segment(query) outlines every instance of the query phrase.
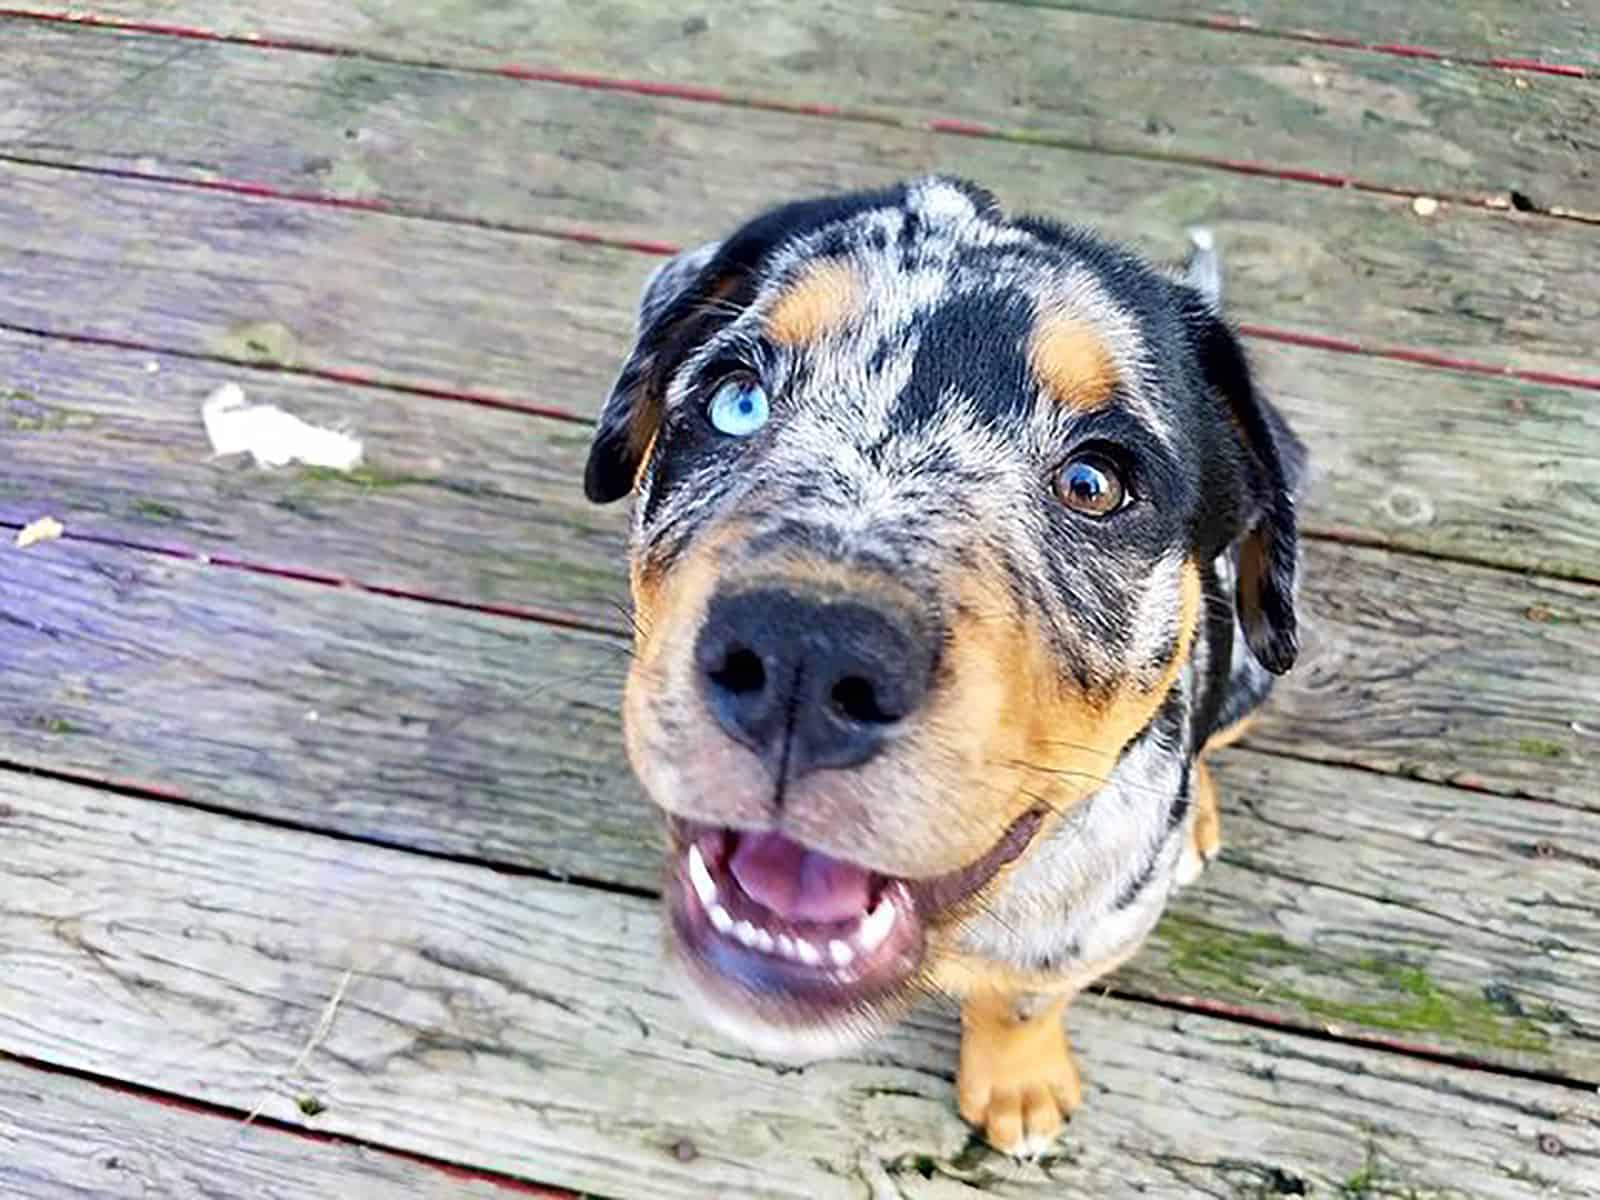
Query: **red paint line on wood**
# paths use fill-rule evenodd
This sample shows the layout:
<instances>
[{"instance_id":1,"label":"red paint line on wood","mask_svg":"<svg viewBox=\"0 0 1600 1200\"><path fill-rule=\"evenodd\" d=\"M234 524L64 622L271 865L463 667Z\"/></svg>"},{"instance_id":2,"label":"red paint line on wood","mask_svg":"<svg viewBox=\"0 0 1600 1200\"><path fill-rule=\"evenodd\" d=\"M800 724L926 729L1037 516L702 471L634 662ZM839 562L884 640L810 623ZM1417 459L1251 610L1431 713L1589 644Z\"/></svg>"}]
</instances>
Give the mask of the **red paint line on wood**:
<instances>
[{"instance_id":1,"label":"red paint line on wood","mask_svg":"<svg viewBox=\"0 0 1600 1200\"><path fill-rule=\"evenodd\" d=\"M705 86L609 77L597 74L508 64L493 69L494 73L518 80L553 83L591 90L618 91L627 93L708 103L724 104L730 101L729 94L720 89Z\"/></svg>"},{"instance_id":2,"label":"red paint line on wood","mask_svg":"<svg viewBox=\"0 0 1600 1200\"><path fill-rule=\"evenodd\" d=\"M542 236L660 255L676 253L678 246L654 240L614 236L558 223L496 221L453 213L421 209L379 198L353 198L330 193L287 189L255 181L225 178L200 178L0 152L0 161L53 170L223 194L390 216L402 219L432 221L519 235Z\"/></svg>"},{"instance_id":3,"label":"red paint line on wood","mask_svg":"<svg viewBox=\"0 0 1600 1200\"><path fill-rule=\"evenodd\" d=\"M315 40L258 34L228 34L197 27L157 22L103 17L81 12L50 12L14 7L0 7L0 18L27 20L181 39L334 55L355 56L361 53Z\"/></svg>"},{"instance_id":4,"label":"red paint line on wood","mask_svg":"<svg viewBox=\"0 0 1600 1200\"><path fill-rule=\"evenodd\" d=\"M1004 136L1001 132L993 127L977 122L951 118L934 118L926 122L926 127L932 132L971 137L989 137Z\"/></svg>"},{"instance_id":5,"label":"red paint line on wood","mask_svg":"<svg viewBox=\"0 0 1600 1200\"><path fill-rule=\"evenodd\" d=\"M1116 999L1159 1006L1178 1011L1213 1017L1298 1037L1310 1037L1320 1041L1360 1048L1370 1048L1441 1066L1521 1079L1592 1093L1594 1082L1555 1072L1516 1067L1381 1034L1352 1030L1336 1025L1311 1026L1272 1012L1192 994L1173 994L1124 989L1113 986L1103 992Z\"/></svg>"},{"instance_id":6,"label":"red paint line on wood","mask_svg":"<svg viewBox=\"0 0 1600 1200\"><path fill-rule=\"evenodd\" d=\"M508 411L588 426L593 419L566 410L511 400L487 394L386 379L361 371L328 367L287 366L157 345L123 337L90 333L53 330L0 320L0 330L22 335L196 361L225 363L248 370L296 375L363 387Z\"/></svg>"},{"instance_id":7,"label":"red paint line on wood","mask_svg":"<svg viewBox=\"0 0 1600 1200\"><path fill-rule=\"evenodd\" d=\"M406 587L369 582L293 566L261 562L198 550L187 546L142 541L67 528L59 540L141 553L226 570L233 570L322 587L363 592L394 599L612 637L623 634L622 623L608 624L568 611L537 606L490 604L449 598ZM0 519L0 528L21 529L22 524Z\"/></svg>"},{"instance_id":8,"label":"red paint line on wood","mask_svg":"<svg viewBox=\"0 0 1600 1200\"><path fill-rule=\"evenodd\" d=\"M1448 55L1442 52L1423 47L1397 43L1375 43L1362 48L1375 52L1403 57L1437 61L1447 59Z\"/></svg>"},{"instance_id":9,"label":"red paint line on wood","mask_svg":"<svg viewBox=\"0 0 1600 1200\"><path fill-rule=\"evenodd\" d=\"M1410 195L1413 193L1374 184L1366 184L1347 176L1316 170L1279 167L1251 161L1192 155L1183 155L1183 160L1242 174L1268 177L1335 188L1354 188L1370 191L1392 191L1396 194Z\"/></svg>"},{"instance_id":10,"label":"red paint line on wood","mask_svg":"<svg viewBox=\"0 0 1600 1200\"><path fill-rule=\"evenodd\" d=\"M1572 78L1588 78L1598 73L1580 64L1554 63L1530 57L1485 56L1395 42L1369 42L1353 37L1310 30L1265 26L1247 17L1230 14L1217 14L1194 20L1183 18L1151 18L1165 23L1197 24L1213 31L1233 32L1335 48L1499 70L1546 74Z\"/></svg>"},{"instance_id":11,"label":"red paint line on wood","mask_svg":"<svg viewBox=\"0 0 1600 1200\"><path fill-rule=\"evenodd\" d=\"M166 348L132 340L88 333L69 333L26 327L0 321L0 327L22 333L155 354L172 354L189 358L234 362L257 369L296 373L356 386L380 388L409 394L472 404L587 425L592 419L571 411L468 391L389 380L356 370L330 367L278 366ZM1370 346L1348 339L1245 322L1238 326L1247 336L1339 353L1382 358L1422 367L1584 390L1600 390L1600 377L1495 364L1418 348ZM347 198L323 193L283 189L249 180L197 179L116 168L101 168L28 159L30 165L251 198L420 219L447 220L479 225L468 218L413 213L380 200ZM669 241L618 237L594 230L567 225L493 226L504 231L659 256L676 254L682 247ZM1313 172L1292 172L1298 180L1330 186L1363 186L1337 177ZM1250 174L1275 174L1277 170L1244 161L1214 160L1214 165ZM988 136L983 125L935 121L947 131L966 136Z\"/></svg>"},{"instance_id":12,"label":"red paint line on wood","mask_svg":"<svg viewBox=\"0 0 1600 1200\"><path fill-rule=\"evenodd\" d=\"M542 82L588 90L600 90L702 103L751 108L792 114L836 118L859 119L862 114L831 104L749 95L698 85L613 77L596 74L509 64L490 69L492 73L523 81Z\"/></svg>"},{"instance_id":13,"label":"red paint line on wood","mask_svg":"<svg viewBox=\"0 0 1600 1200\"><path fill-rule=\"evenodd\" d=\"M1556 63L1524 56L1484 56L1400 43L1372 43L1353 37L1310 30L1266 26L1241 15L1215 14L1196 18L1174 17L1137 18L1329 47L1451 63L1500 70L1530 72L1570 78L1587 78L1600 75L1600 71L1576 63ZM263 34L228 34L197 27L149 21L108 18L80 12L52 12L0 6L0 17L73 25L194 40L346 56L381 57L370 52L302 38ZM559 76L575 74L509 65L496 70L514 77L559 80ZM1098 15L1127 19L1127 13L1107 12ZM686 91L706 92L714 90L686 85ZM830 105L816 105L817 111L833 111Z\"/></svg>"},{"instance_id":14,"label":"red paint line on wood","mask_svg":"<svg viewBox=\"0 0 1600 1200\"><path fill-rule=\"evenodd\" d=\"M0 328L24 334L195 359L233 362L256 369L289 372L357 386L380 388L409 394L472 404L587 425L592 418L567 410L469 391L383 379L361 371L331 367L280 366L156 346L138 341L90 333L66 333L0 322ZM1238 326L1247 336L1340 353L1382 358L1427 368L1512 379L1551 386L1600 391L1600 377L1500 365L1418 348L1367 346L1354 340L1245 322ZM328 194L288 190L244 180L203 180L123 169L98 168L28 159L29 165L272 201L361 211L407 218L444 220L481 225L467 218L412 213L378 200L352 200ZM678 244L661 240L626 238L571 225L491 226L502 231L623 250L654 256L669 256L682 250ZM1251 174L1274 173L1252 163L1216 161L1216 165ZM1337 177L1298 171L1300 180L1332 186L1347 185Z\"/></svg>"},{"instance_id":15,"label":"red paint line on wood","mask_svg":"<svg viewBox=\"0 0 1600 1200\"><path fill-rule=\"evenodd\" d=\"M1393 360L1424 368L1510 379L1553 386L1600 391L1600 376L1588 376L1495 364L1426 350L1401 347L1370 346L1351 340L1242 322L1237 326L1241 332L1251 337L1340 353Z\"/></svg>"},{"instance_id":16,"label":"red paint line on wood","mask_svg":"<svg viewBox=\"0 0 1600 1200\"><path fill-rule=\"evenodd\" d=\"M1482 64L1500 69L1515 71L1536 72L1576 78L1588 78L1598 73L1579 65L1551 64L1537 60L1522 58L1493 58L1487 60Z\"/></svg>"},{"instance_id":17,"label":"red paint line on wood","mask_svg":"<svg viewBox=\"0 0 1600 1200\"><path fill-rule=\"evenodd\" d=\"M1318 170L1286 167L1198 154L1159 151L1135 144L1120 146L1046 134L1010 130L959 118L919 118L878 110L852 109L836 105L741 93L691 84L610 77L599 74L512 64L493 66L416 59L307 41L256 35L231 35L180 27L0 8L0 16L201 40L259 48L362 58L401 65L493 75L524 81L606 91L931 131L936 133L1047 145L1110 156L1182 163L1203 168L1409 198L1424 194L1466 206L1503 211L1511 202L1504 196L1456 193L1369 181ZM1535 208L1528 211L1555 219L1586 219L1580 214ZM1419 48L1402 48L1415 55L1425 53ZM1563 75L1583 68L1562 68Z\"/></svg>"},{"instance_id":18,"label":"red paint line on wood","mask_svg":"<svg viewBox=\"0 0 1600 1200\"><path fill-rule=\"evenodd\" d=\"M453 1179L485 1184L519 1195L539 1197L543 1200L578 1200L578 1194L477 1167L466 1166L435 1157L344 1134L307 1128L274 1118L258 1116L248 1123L272 1134L324 1145L357 1148L417 1166ZM66 1077L137 1100L192 1115L230 1122L244 1128L248 1114L241 1110L101 1074L96 1072L47 1061L33 1056L0 1050L0 1058L32 1071Z\"/></svg>"}]
</instances>

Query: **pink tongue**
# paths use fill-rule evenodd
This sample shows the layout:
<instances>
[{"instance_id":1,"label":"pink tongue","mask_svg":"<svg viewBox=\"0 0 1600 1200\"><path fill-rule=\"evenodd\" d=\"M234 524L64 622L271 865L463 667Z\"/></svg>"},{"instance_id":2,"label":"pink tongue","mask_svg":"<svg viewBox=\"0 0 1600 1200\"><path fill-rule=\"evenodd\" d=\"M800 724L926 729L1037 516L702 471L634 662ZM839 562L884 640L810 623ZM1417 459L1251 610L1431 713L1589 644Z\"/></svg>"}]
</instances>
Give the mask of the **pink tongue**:
<instances>
[{"instance_id":1,"label":"pink tongue","mask_svg":"<svg viewBox=\"0 0 1600 1200\"><path fill-rule=\"evenodd\" d=\"M728 866L745 893L787 921L822 923L841 922L864 915L869 904L871 876L867 870L815 853L778 833L741 834Z\"/></svg>"}]
</instances>

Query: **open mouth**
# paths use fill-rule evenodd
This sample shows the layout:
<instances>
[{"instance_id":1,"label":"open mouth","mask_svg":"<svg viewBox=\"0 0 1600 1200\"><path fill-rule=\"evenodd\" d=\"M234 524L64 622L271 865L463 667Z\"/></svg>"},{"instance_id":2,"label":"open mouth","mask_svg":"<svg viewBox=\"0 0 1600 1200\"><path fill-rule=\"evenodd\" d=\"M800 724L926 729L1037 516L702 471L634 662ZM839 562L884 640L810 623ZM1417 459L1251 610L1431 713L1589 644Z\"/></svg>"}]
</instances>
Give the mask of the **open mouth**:
<instances>
[{"instance_id":1,"label":"open mouth","mask_svg":"<svg viewBox=\"0 0 1600 1200\"><path fill-rule=\"evenodd\" d=\"M672 819L675 867L668 893L669 920L681 952L702 990L710 989L721 1002L745 1000L762 1019L801 1022L863 1011L891 999L906 999L923 966L927 927L972 896L1027 847L1044 814L1035 809L1018 818L993 848L970 865L937 877L917 879L890 877L816 851L778 832L747 832Z\"/></svg>"}]
</instances>

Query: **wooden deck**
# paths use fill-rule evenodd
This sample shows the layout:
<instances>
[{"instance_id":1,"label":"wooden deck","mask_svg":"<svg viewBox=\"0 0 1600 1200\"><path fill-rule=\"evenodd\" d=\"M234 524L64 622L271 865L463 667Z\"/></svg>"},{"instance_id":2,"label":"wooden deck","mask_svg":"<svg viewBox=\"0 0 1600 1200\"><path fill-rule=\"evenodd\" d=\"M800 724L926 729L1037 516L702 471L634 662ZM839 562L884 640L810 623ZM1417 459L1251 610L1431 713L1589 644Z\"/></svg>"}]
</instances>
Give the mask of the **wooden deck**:
<instances>
[{"instance_id":1,"label":"wooden deck","mask_svg":"<svg viewBox=\"0 0 1600 1200\"><path fill-rule=\"evenodd\" d=\"M1600 6L1590 0L1236 1L1215 17L1173 0L609 1L603 3L45 0L0 12L0 1192L9 1197L712 1197L1600 1197ZM657 964L655 831L622 761L616 699L626 661L622 511L587 507L578 487L590 421L626 343L639 283L662 251L796 192L885 181L932 168L975 176L1013 206L1078 219L1164 255L1199 221L1222 239L1234 308L1272 392L1311 443L1321 473L1307 510L1307 652L1248 741L1223 756L1225 855L1176 905L1145 952L1077 1010L1088 1101L1055 1155L1026 1166L986 1154L953 1112L953 1014L932 1007L867 1055L783 1071L707 1034L664 987ZM224 383L366 444L359 470L263 469L211 454L200 405ZM15 534L48 515L65 535L20 549Z\"/></svg>"}]
</instances>

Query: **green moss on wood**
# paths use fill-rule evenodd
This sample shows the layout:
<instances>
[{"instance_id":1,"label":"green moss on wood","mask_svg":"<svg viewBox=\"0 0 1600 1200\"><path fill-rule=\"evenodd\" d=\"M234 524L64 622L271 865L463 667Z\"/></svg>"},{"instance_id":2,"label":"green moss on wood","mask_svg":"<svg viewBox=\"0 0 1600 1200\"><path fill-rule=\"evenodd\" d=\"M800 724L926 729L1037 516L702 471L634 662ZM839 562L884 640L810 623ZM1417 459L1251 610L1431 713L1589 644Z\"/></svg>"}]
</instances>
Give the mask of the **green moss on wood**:
<instances>
[{"instance_id":1,"label":"green moss on wood","mask_svg":"<svg viewBox=\"0 0 1600 1200\"><path fill-rule=\"evenodd\" d=\"M239 324L211 340L209 349L220 356L269 366L290 367L298 365L300 360L298 340L293 332L280 322L258 321Z\"/></svg>"},{"instance_id":2,"label":"green moss on wood","mask_svg":"<svg viewBox=\"0 0 1600 1200\"><path fill-rule=\"evenodd\" d=\"M1517 744L1519 750L1524 754L1530 757L1551 760L1557 760L1565 757L1566 751L1564 747L1558 743L1538 738L1522 738Z\"/></svg>"},{"instance_id":3,"label":"green moss on wood","mask_svg":"<svg viewBox=\"0 0 1600 1200\"><path fill-rule=\"evenodd\" d=\"M314 1117L326 1111L326 1105L316 1096L308 1094L302 1094L296 1098L296 1104L300 1112L307 1117Z\"/></svg>"},{"instance_id":4,"label":"green moss on wood","mask_svg":"<svg viewBox=\"0 0 1600 1200\"><path fill-rule=\"evenodd\" d=\"M134 500L130 506L136 516L155 521L170 522L183 521L184 513L175 506L160 500L139 498Z\"/></svg>"},{"instance_id":5,"label":"green moss on wood","mask_svg":"<svg viewBox=\"0 0 1600 1200\"><path fill-rule=\"evenodd\" d=\"M363 465L348 471L321 467L305 467L300 470L298 478L306 483L330 483L357 487L367 490L380 490L411 486L427 486L439 482L436 476L397 472L390 472L378 467Z\"/></svg>"},{"instance_id":6,"label":"green moss on wood","mask_svg":"<svg viewBox=\"0 0 1600 1200\"><path fill-rule=\"evenodd\" d=\"M45 404L39 401L33 393L22 389L0 390L0 428L16 432L56 432L93 426L97 422L94 415L64 407Z\"/></svg>"},{"instance_id":7,"label":"green moss on wood","mask_svg":"<svg viewBox=\"0 0 1600 1200\"><path fill-rule=\"evenodd\" d=\"M1220 928L1179 913L1170 913L1158 929L1158 944L1166 949L1168 970L1185 986L1293 1006L1323 1022L1420 1036L1425 1040L1538 1052L1548 1049L1549 1034L1532 1020L1508 1013L1478 993L1457 992L1439 985L1422 968L1396 957L1369 955L1349 957L1295 944L1273 933L1246 933ZM1340 999L1336 996L1362 996L1364 1000Z\"/></svg>"}]
</instances>

